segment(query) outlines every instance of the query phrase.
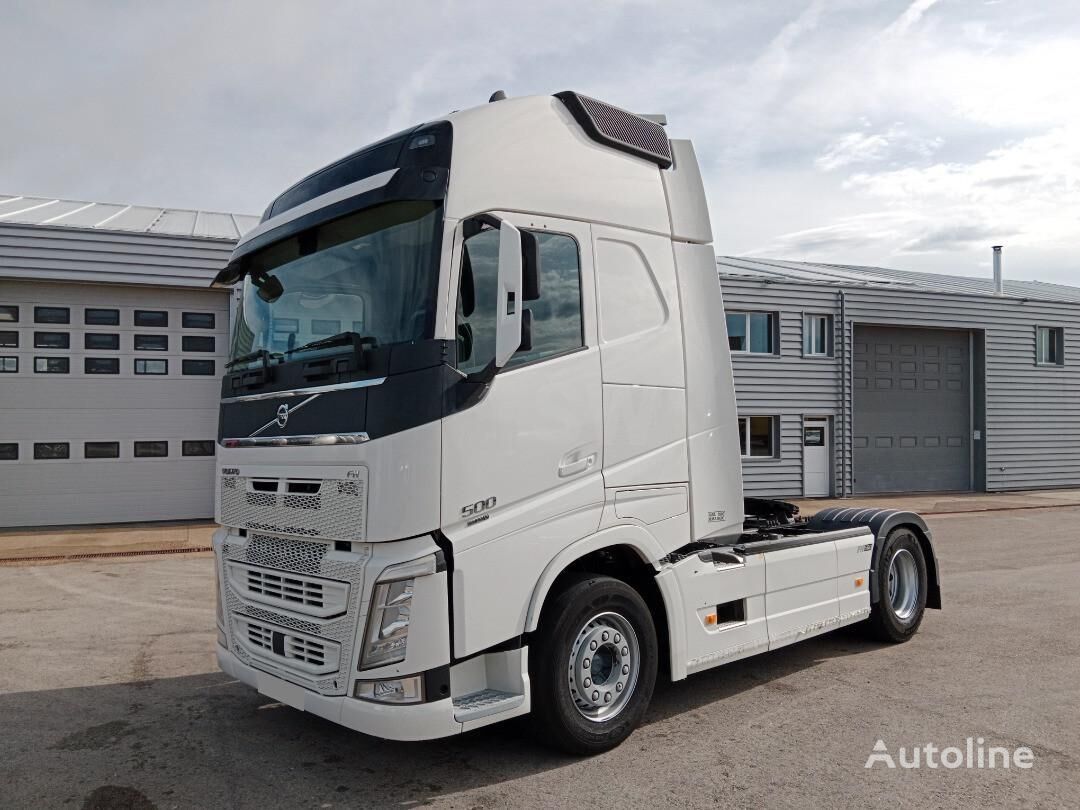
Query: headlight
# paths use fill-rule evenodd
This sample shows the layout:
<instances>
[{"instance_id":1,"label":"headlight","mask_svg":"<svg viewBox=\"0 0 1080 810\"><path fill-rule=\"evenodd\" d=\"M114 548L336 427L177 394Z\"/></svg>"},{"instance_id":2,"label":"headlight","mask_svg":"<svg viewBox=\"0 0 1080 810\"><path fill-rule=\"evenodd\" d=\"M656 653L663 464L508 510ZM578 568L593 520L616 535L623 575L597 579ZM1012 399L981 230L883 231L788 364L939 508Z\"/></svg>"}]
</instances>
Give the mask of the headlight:
<instances>
[{"instance_id":1,"label":"headlight","mask_svg":"<svg viewBox=\"0 0 1080 810\"><path fill-rule=\"evenodd\" d=\"M438 561L442 555L432 554L419 559L391 566L385 569L375 583L367 623L364 649L359 666L362 671L405 661L410 624L414 583L417 578L434 574L440 569Z\"/></svg>"},{"instance_id":2,"label":"headlight","mask_svg":"<svg viewBox=\"0 0 1080 810\"><path fill-rule=\"evenodd\" d=\"M377 584L374 591L368 623L366 644L361 663L361 670L402 662L405 658L409 628L414 579L410 578Z\"/></svg>"}]
</instances>

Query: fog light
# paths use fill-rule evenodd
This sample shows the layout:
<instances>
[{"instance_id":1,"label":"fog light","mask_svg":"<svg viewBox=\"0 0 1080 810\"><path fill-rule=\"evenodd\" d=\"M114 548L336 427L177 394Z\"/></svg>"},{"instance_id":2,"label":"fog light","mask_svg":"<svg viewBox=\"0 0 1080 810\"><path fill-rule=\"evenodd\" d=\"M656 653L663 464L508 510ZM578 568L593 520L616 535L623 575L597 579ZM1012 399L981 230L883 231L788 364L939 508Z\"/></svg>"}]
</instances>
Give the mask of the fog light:
<instances>
[{"instance_id":1,"label":"fog light","mask_svg":"<svg viewBox=\"0 0 1080 810\"><path fill-rule=\"evenodd\" d=\"M423 694L422 675L398 679L371 681L357 681L354 688L354 697L375 702L399 704L419 703L423 701Z\"/></svg>"},{"instance_id":2,"label":"fog light","mask_svg":"<svg viewBox=\"0 0 1080 810\"><path fill-rule=\"evenodd\" d=\"M225 649L228 649L228 644L226 635L224 631L221 627L217 627L217 641L218 645Z\"/></svg>"}]
</instances>

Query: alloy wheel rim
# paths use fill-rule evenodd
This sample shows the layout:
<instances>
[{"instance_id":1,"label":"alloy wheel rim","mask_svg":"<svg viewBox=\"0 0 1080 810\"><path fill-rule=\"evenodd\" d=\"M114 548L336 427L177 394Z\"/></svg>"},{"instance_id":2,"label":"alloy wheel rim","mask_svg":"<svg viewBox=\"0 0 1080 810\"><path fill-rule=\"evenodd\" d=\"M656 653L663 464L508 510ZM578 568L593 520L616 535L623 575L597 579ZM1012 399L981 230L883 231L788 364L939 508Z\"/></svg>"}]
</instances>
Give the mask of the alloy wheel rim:
<instances>
[{"instance_id":1,"label":"alloy wheel rim","mask_svg":"<svg viewBox=\"0 0 1080 810\"><path fill-rule=\"evenodd\" d=\"M636 633L627 619L617 613L607 612L592 617L580 629L571 647L568 663L567 680L569 691L579 715L594 722L604 722L617 716L627 705L637 683L640 667L640 652Z\"/></svg>"},{"instance_id":2,"label":"alloy wheel rim","mask_svg":"<svg viewBox=\"0 0 1080 810\"><path fill-rule=\"evenodd\" d=\"M888 595L892 611L896 617L905 622L910 620L916 612L919 596L919 583L918 568L913 554L907 549L899 549L892 556L888 569Z\"/></svg>"}]
</instances>

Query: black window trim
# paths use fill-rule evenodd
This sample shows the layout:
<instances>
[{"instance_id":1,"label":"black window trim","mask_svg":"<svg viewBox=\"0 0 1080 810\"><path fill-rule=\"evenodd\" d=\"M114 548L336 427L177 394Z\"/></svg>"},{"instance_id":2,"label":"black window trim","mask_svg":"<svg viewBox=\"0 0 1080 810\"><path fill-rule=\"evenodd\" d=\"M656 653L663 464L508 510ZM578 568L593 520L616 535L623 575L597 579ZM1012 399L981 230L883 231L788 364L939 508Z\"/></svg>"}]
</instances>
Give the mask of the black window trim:
<instances>
[{"instance_id":1,"label":"black window trim","mask_svg":"<svg viewBox=\"0 0 1080 810\"><path fill-rule=\"evenodd\" d=\"M211 312L181 311L181 329L191 329L212 330L216 329L217 313ZM211 326L189 326L185 321L190 315L201 316L209 316L211 321Z\"/></svg>"},{"instance_id":2,"label":"black window trim","mask_svg":"<svg viewBox=\"0 0 1080 810\"><path fill-rule=\"evenodd\" d=\"M154 459L171 458L170 453L169 440L151 439L146 439L142 440L134 440L132 446L133 459ZM151 455L139 455L138 448L140 444L165 444L165 453L162 455L155 454Z\"/></svg>"},{"instance_id":3,"label":"black window trim","mask_svg":"<svg viewBox=\"0 0 1080 810\"><path fill-rule=\"evenodd\" d=\"M16 329L0 329L0 333L9 333L14 335L14 344L6 344L0 343L0 348L11 349L16 349L20 348L21 339L20 330Z\"/></svg>"},{"instance_id":4,"label":"black window trim","mask_svg":"<svg viewBox=\"0 0 1080 810\"><path fill-rule=\"evenodd\" d=\"M169 315L169 310L143 309L133 309L132 320L133 326L140 328L147 328L154 329L163 328L168 329L170 320ZM161 314L165 315L164 322L160 323L142 324L138 323L139 315L146 313Z\"/></svg>"},{"instance_id":5,"label":"black window trim","mask_svg":"<svg viewBox=\"0 0 1080 810\"><path fill-rule=\"evenodd\" d=\"M2 368L2 364L0 364L0 373L18 373L20 364L18 355L0 355L0 360L14 359L15 363L15 369L8 371Z\"/></svg>"},{"instance_id":6,"label":"black window trim","mask_svg":"<svg viewBox=\"0 0 1080 810\"><path fill-rule=\"evenodd\" d=\"M141 357L137 357L133 359L133 373L138 376L167 376L169 373L168 362L168 358L160 357L153 357L147 358ZM165 364L164 371L158 372L138 371L138 362L162 362Z\"/></svg>"},{"instance_id":7,"label":"black window trim","mask_svg":"<svg viewBox=\"0 0 1080 810\"><path fill-rule=\"evenodd\" d=\"M217 366L214 358L188 358L186 357L181 359L181 376L200 376L213 377L217 375ZM210 363L210 372L190 372L186 370L189 364L205 364Z\"/></svg>"},{"instance_id":8,"label":"black window trim","mask_svg":"<svg viewBox=\"0 0 1080 810\"><path fill-rule=\"evenodd\" d=\"M217 347L216 335L195 335L185 334L181 336L181 351L202 354L216 353ZM186 348L190 338L199 341L209 341L210 348L206 349L194 349Z\"/></svg>"},{"instance_id":9,"label":"black window trim","mask_svg":"<svg viewBox=\"0 0 1080 810\"><path fill-rule=\"evenodd\" d=\"M14 447L15 453L14 458L5 458L0 454L0 463L16 463L20 461L21 455L21 451L20 442L16 441L4 441L0 443L0 447L11 446L9 447Z\"/></svg>"},{"instance_id":10,"label":"black window trim","mask_svg":"<svg viewBox=\"0 0 1080 810\"><path fill-rule=\"evenodd\" d=\"M132 351L139 352L169 352L169 334L132 333ZM164 339L164 346L157 348L151 348L141 347L137 344L140 338L160 338Z\"/></svg>"},{"instance_id":11,"label":"black window trim","mask_svg":"<svg viewBox=\"0 0 1080 810\"><path fill-rule=\"evenodd\" d=\"M107 332L84 332L84 337L83 346L84 350L93 351L120 351L120 334ZM90 339L94 337L108 337L115 338L115 346L106 347L94 346L89 345Z\"/></svg>"},{"instance_id":12,"label":"black window trim","mask_svg":"<svg viewBox=\"0 0 1080 810\"><path fill-rule=\"evenodd\" d=\"M199 440L181 440L181 457L194 458L210 458L216 456L216 441L212 439L203 439ZM189 443L208 444L212 448L210 453L190 453L186 452L186 447Z\"/></svg>"},{"instance_id":13,"label":"black window trim","mask_svg":"<svg viewBox=\"0 0 1080 810\"><path fill-rule=\"evenodd\" d=\"M738 314L747 317L746 334L747 347L750 345L749 314L763 314L769 316L771 320L770 332L773 350L769 352L754 352L749 349L741 350L727 349L732 357L744 357L748 356L754 359L771 358L781 358L780 335L780 310L760 309L725 309L723 313L725 320L725 333L727 316Z\"/></svg>"},{"instance_id":14,"label":"black window trim","mask_svg":"<svg viewBox=\"0 0 1080 810\"><path fill-rule=\"evenodd\" d=\"M0 311L14 310L14 318L11 320L0 320L0 323L21 323L21 304L0 304Z\"/></svg>"},{"instance_id":15,"label":"black window trim","mask_svg":"<svg viewBox=\"0 0 1080 810\"><path fill-rule=\"evenodd\" d=\"M98 376L120 375L120 357L106 357L84 356L83 375ZM109 363L109 367L115 370L103 371L89 371L89 364L95 361L104 361Z\"/></svg>"},{"instance_id":16,"label":"black window trim","mask_svg":"<svg viewBox=\"0 0 1080 810\"><path fill-rule=\"evenodd\" d=\"M67 325L71 325L71 307L58 305L36 305L33 307L34 313L33 324ZM62 321L39 320L39 310L51 310L64 311L66 314L66 319Z\"/></svg>"},{"instance_id":17,"label":"black window trim","mask_svg":"<svg viewBox=\"0 0 1080 810\"><path fill-rule=\"evenodd\" d=\"M35 356L33 368L35 374L70 374L70 356L65 356L61 357L55 356L45 356L41 357ZM67 367L65 371L50 371L47 369L43 371L39 371L37 367L37 361L40 360L59 360L66 361Z\"/></svg>"},{"instance_id":18,"label":"black window trim","mask_svg":"<svg viewBox=\"0 0 1080 810\"><path fill-rule=\"evenodd\" d=\"M104 307L84 307L83 316L83 325L90 326L120 326L120 311L118 308ZM87 320L88 316L90 312L106 312L115 313L115 321L105 322L94 322Z\"/></svg>"},{"instance_id":19,"label":"black window trim","mask_svg":"<svg viewBox=\"0 0 1080 810\"><path fill-rule=\"evenodd\" d=\"M99 461L120 460L120 441L115 441L84 440L83 443L83 460ZM115 448L115 455L99 456L87 456L87 447L90 445L109 445Z\"/></svg>"},{"instance_id":20,"label":"black window trim","mask_svg":"<svg viewBox=\"0 0 1080 810\"><path fill-rule=\"evenodd\" d=\"M71 442L67 441L49 441L37 442L35 441L32 448L33 460L38 461L64 461L71 460ZM53 458L43 458L38 455L38 447L47 445L63 445L66 449L66 455L61 457Z\"/></svg>"},{"instance_id":21,"label":"black window trim","mask_svg":"<svg viewBox=\"0 0 1080 810\"><path fill-rule=\"evenodd\" d=\"M71 348L71 332L67 331L39 330L33 332L33 349L49 349L62 350ZM60 336L66 340L62 341L62 345L55 346L47 345L39 345L39 336L45 336L50 335Z\"/></svg>"}]
</instances>

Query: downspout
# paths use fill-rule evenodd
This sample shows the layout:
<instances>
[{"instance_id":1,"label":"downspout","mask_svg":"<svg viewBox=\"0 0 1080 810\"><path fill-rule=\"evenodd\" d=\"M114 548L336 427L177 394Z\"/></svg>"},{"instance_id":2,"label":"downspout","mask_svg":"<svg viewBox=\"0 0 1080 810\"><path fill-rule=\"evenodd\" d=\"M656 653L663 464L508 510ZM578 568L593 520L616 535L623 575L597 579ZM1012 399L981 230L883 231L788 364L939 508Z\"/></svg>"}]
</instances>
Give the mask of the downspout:
<instances>
[{"instance_id":1,"label":"downspout","mask_svg":"<svg viewBox=\"0 0 1080 810\"><path fill-rule=\"evenodd\" d=\"M841 328L840 360L841 364L841 427L840 431L841 439L841 498L849 497L848 480L848 401L849 387L848 358L847 339L848 327L846 315L846 293L844 289L838 291Z\"/></svg>"}]
</instances>

